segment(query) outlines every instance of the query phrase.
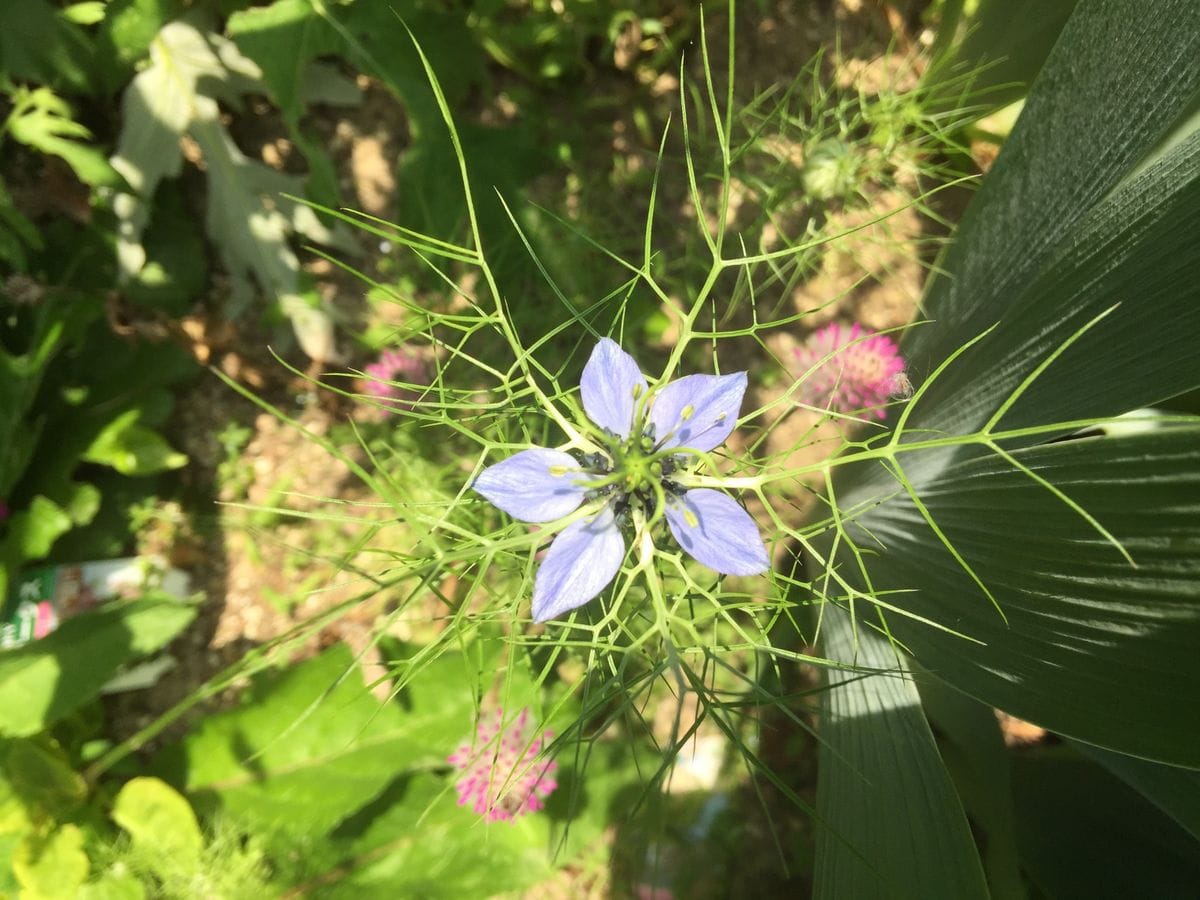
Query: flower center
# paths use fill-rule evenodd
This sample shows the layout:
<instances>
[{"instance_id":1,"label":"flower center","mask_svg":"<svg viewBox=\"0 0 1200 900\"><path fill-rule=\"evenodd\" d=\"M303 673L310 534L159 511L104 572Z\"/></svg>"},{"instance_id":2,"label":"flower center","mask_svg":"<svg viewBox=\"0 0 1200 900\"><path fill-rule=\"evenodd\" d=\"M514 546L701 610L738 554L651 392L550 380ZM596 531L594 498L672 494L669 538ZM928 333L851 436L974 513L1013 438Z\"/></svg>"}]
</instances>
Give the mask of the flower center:
<instances>
[{"instance_id":1,"label":"flower center","mask_svg":"<svg viewBox=\"0 0 1200 900\"><path fill-rule=\"evenodd\" d=\"M614 434L608 433L604 442L606 452L577 455L583 470L594 477L596 484L588 493L588 499L608 498L620 523L625 524L633 510L640 509L649 517L653 516L666 496L682 494L684 489L670 477L679 469L681 458L668 450L657 450L653 426L647 425L642 433L623 440Z\"/></svg>"}]
</instances>

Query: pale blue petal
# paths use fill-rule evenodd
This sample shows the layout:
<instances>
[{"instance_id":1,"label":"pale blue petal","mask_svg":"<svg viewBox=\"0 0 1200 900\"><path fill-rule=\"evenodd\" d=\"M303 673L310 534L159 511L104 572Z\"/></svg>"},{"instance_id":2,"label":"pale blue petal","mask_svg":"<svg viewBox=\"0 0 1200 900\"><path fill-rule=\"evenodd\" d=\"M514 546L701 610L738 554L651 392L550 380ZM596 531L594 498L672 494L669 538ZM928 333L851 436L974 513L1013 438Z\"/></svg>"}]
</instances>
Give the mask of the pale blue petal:
<instances>
[{"instance_id":1,"label":"pale blue petal","mask_svg":"<svg viewBox=\"0 0 1200 900\"><path fill-rule=\"evenodd\" d=\"M562 531L553 541L536 575L532 603L534 621L541 622L558 617L586 603L602 591L613 580L625 557L625 543L610 507L605 506L596 516L573 523Z\"/></svg>"},{"instance_id":2,"label":"pale blue petal","mask_svg":"<svg viewBox=\"0 0 1200 900\"><path fill-rule=\"evenodd\" d=\"M765 573L770 567L770 561L754 520L735 500L720 491L704 488L688 490L683 496L669 499L665 512L670 531L682 548L696 560L722 574L735 575L751 575Z\"/></svg>"},{"instance_id":3,"label":"pale blue petal","mask_svg":"<svg viewBox=\"0 0 1200 900\"><path fill-rule=\"evenodd\" d=\"M472 484L473 489L499 508L520 521L539 523L553 521L578 509L587 489L586 480L593 476L581 471L579 463L566 452L542 448L531 448L520 452L485 469Z\"/></svg>"},{"instance_id":4,"label":"pale blue petal","mask_svg":"<svg viewBox=\"0 0 1200 900\"><path fill-rule=\"evenodd\" d=\"M696 374L687 376L669 383L655 395L650 417L659 447L664 448L679 446L708 451L721 446L736 425L748 379L743 371L734 374L719 376Z\"/></svg>"},{"instance_id":5,"label":"pale blue petal","mask_svg":"<svg viewBox=\"0 0 1200 900\"><path fill-rule=\"evenodd\" d=\"M628 437L632 429L637 400L647 389L647 383L634 359L609 338L603 338L595 347L582 373L581 384L582 403L588 416L594 423L615 433L623 438Z\"/></svg>"}]
</instances>

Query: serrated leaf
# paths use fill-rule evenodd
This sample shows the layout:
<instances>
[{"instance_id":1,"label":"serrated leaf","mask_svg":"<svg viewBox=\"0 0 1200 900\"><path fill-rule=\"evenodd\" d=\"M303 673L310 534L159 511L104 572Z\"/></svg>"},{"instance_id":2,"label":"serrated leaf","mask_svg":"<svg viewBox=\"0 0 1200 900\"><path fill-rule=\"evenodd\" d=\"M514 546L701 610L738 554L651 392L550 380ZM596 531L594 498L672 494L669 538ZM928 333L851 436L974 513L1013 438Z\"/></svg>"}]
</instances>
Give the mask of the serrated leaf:
<instances>
[{"instance_id":1,"label":"serrated leaf","mask_svg":"<svg viewBox=\"0 0 1200 900\"><path fill-rule=\"evenodd\" d=\"M979 859L962 807L941 761L910 674L892 646L862 622L856 630L847 612L828 607L822 621L822 649L826 658L883 673L862 676L852 671L829 673L823 700L817 801L819 818L814 897L875 897L961 900L988 896Z\"/></svg>"},{"instance_id":2,"label":"serrated leaf","mask_svg":"<svg viewBox=\"0 0 1200 900\"><path fill-rule=\"evenodd\" d=\"M398 897L446 898L487 897L517 892L553 875L552 859L546 848L553 843L545 818L528 817L482 832L478 816L455 805L442 779L421 772L403 785L398 801L375 817L361 834L354 837L347 857L324 878L318 879L323 897L362 900L388 900Z\"/></svg>"},{"instance_id":3,"label":"serrated leaf","mask_svg":"<svg viewBox=\"0 0 1200 900\"><path fill-rule=\"evenodd\" d=\"M229 41L183 20L166 24L151 45L151 65L135 77L123 99L124 124L113 166L127 179L135 193L117 195L113 205L119 219L118 256L125 279L134 277L146 262L140 236L146 226L155 189L162 179L178 174L181 164L179 138L186 133L196 141L203 153L208 184L206 227L234 284L234 306L247 302L252 279L294 319L303 350L314 358L335 359L332 323L324 312L301 299L299 262L286 241L294 231L321 243L336 244L338 239L309 212L280 195L302 193L302 179L282 174L245 157L230 138L221 120L217 98L237 98L242 92L262 90L260 69Z\"/></svg>"},{"instance_id":4,"label":"serrated leaf","mask_svg":"<svg viewBox=\"0 0 1200 900\"><path fill-rule=\"evenodd\" d=\"M123 180L98 147L81 142L93 139L90 130L73 120L70 106L47 87L32 89L19 88L12 97L14 109L6 123L8 131L15 140L43 153L58 156L66 161L82 181L89 185L115 187L123 185Z\"/></svg>"},{"instance_id":5,"label":"serrated leaf","mask_svg":"<svg viewBox=\"0 0 1200 900\"><path fill-rule=\"evenodd\" d=\"M0 736L22 737L35 734L97 695L106 681L123 663L161 648L187 626L195 616L195 608L173 599L143 599L113 602L101 608L67 619L55 631L38 641L0 653Z\"/></svg>"}]
</instances>

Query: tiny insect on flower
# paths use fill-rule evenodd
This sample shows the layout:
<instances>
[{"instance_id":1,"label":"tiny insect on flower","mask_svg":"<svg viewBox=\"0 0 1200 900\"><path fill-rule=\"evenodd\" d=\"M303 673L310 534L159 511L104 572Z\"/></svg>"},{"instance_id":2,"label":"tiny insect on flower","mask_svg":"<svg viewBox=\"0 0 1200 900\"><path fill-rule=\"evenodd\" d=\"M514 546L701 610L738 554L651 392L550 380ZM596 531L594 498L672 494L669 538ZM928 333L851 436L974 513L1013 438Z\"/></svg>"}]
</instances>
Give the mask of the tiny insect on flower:
<instances>
[{"instance_id":1,"label":"tiny insect on flower","mask_svg":"<svg viewBox=\"0 0 1200 900\"><path fill-rule=\"evenodd\" d=\"M865 330L858 324L849 327L833 323L815 332L794 352L793 370L801 380L796 395L803 404L845 414L858 414L883 420L890 397L910 393L904 362L892 338Z\"/></svg>"},{"instance_id":2,"label":"tiny insect on flower","mask_svg":"<svg viewBox=\"0 0 1200 900\"><path fill-rule=\"evenodd\" d=\"M747 382L744 371L722 376L694 374L674 380L652 394L635 360L607 337L594 348L581 378L581 398L585 412L598 429L603 452L578 454L538 447L529 448L483 470L471 487L503 511L524 522L543 523L562 518L588 503L594 512L569 524L555 537L536 576L532 602L534 619L540 623L579 607L599 594L617 576L626 555L625 534L636 517L645 522L664 518L674 540L695 560L724 575L751 575L765 573L771 565L755 522L737 501L717 489L684 487L682 476L691 460L722 445L735 428Z\"/></svg>"},{"instance_id":3,"label":"tiny insect on flower","mask_svg":"<svg viewBox=\"0 0 1200 900\"><path fill-rule=\"evenodd\" d=\"M554 735L547 730L531 740L529 733L529 709L522 709L515 719L505 724L502 711L497 711L494 716L480 716L474 743L465 743L448 757L448 762L464 773L456 785L459 806L468 806L487 821L511 821L525 814L542 810L546 798L556 789L557 783L553 777L558 763L540 758L545 744Z\"/></svg>"}]
</instances>

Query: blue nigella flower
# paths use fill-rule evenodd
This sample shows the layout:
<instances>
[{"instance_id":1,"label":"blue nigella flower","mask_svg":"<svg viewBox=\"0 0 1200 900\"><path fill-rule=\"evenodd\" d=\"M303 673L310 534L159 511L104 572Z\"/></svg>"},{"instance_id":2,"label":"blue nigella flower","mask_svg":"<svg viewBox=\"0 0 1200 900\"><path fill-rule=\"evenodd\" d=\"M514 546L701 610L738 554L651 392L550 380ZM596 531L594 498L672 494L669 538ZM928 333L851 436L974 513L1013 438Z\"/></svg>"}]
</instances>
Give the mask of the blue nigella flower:
<instances>
[{"instance_id":1,"label":"blue nigella flower","mask_svg":"<svg viewBox=\"0 0 1200 900\"><path fill-rule=\"evenodd\" d=\"M696 374L674 380L652 394L635 360L607 337L598 343L583 371L581 386L583 409L600 430L601 452L583 453L532 447L483 470L472 487L497 507L522 522L545 523L567 516L586 502L596 504L595 512L566 526L553 541L536 576L532 604L533 618L540 623L579 607L599 594L618 573L627 552L623 531L652 526L662 517L678 544L699 562L722 574L747 575L765 573L771 564L755 523L738 502L716 489L683 487L677 479L696 452L709 452L724 443L736 424L747 382L745 372L719 376Z\"/></svg>"}]
</instances>

